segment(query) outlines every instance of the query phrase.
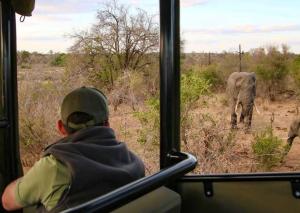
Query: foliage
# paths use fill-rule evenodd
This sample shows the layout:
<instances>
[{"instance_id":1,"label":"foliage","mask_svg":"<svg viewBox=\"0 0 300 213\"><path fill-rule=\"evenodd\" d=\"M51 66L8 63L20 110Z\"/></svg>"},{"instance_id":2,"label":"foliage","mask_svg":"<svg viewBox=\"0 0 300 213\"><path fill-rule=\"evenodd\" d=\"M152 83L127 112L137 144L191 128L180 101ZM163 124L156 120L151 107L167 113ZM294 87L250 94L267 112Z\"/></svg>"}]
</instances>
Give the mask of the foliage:
<instances>
[{"instance_id":1,"label":"foliage","mask_svg":"<svg viewBox=\"0 0 300 213\"><path fill-rule=\"evenodd\" d=\"M160 103L158 97L153 97L148 99L145 103L146 107L146 110L144 111L135 112L135 117L137 117L143 127L138 132L138 142L144 144L149 142L155 145L159 145L159 137L160 117L159 118Z\"/></svg>"},{"instance_id":2,"label":"foliage","mask_svg":"<svg viewBox=\"0 0 300 213\"><path fill-rule=\"evenodd\" d=\"M53 66L57 66L61 67L65 65L66 58L66 54L64 53L59 53L57 54L56 54L51 62L52 67Z\"/></svg>"},{"instance_id":3,"label":"foliage","mask_svg":"<svg viewBox=\"0 0 300 213\"><path fill-rule=\"evenodd\" d=\"M218 86L223 84L221 77L220 78L218 71L217 73L216 67L215 65L211 65L207 67L203 70L201 72L200 76L205 80L211 84L211 86L215 88L218 87Z\"/></svg>"},{"instance_id":4,"label":"foliage","mask_svg":"<svg viewBox=\"0 0 300 213\"><path fill-rule=\"evenodd\" d=\"M277 47L271 46L267 48L259 48L252 51L255 67L255 71L265 87L266 92L271 100L275 100L276 94L278 89L279 89L283 86L284 80L288 73L288 55L287 48L284 44L282 47L282 51L280 52Z\"/></svg>"},{"instance_id":5,"label":"foliage","mask_svg":"<svg viewBox=\"0 0 300 213\"><path fill-rule=\"evenodd\" d=\"M124 104L130 105L133 110L136 110L137 104L143 102L147 96L148 88L145 78L141 72L137 72L131 71L132 72L127 72L122 76L117 79L115 83L115 88L111 90L109 98L110 102L114 109L114 111L116 111L119 105Z\"/></svg>"},{"instance_id":6,"label":"foliage","mask_svg":"<svg viewBox=\"0 0 300 213\"><path fill-rule=\"evenodd\" d=\"M291 66L291 74L293 77L296 84L299 90L300 88L300 57L299 55L292 61Z\"/></svg>"},{"instance_id":7,"label":"foliage","mask_svg":"<svg viewBox=\"0 0 300 213\"><path fill-rule=\"evenodd\" d=\"M73 53L85 55L86 67L92 72L96 73L94 76L104 77L98 72L106 72L105 76L109 76L110 83L113 87L116 74L113 72L120 72L128 70L142 70L151 63L151 53L158 51L158 44L159 34L158 26L154 21L154 16L149 15L147 12L141 9L137 9L131 12L130 8L125 5L121 4L116 0L111 1L106 1L97 13L97 23L93 25L89 31L77 32L70 36L76 40L71 49Z\"/></svg>"},{"instance_id":8,"label":"foliage","mask_svg":"<svg viewBox=\"0 0 300 213\"><path fill-rule=\"evenodd\" d=\"M265 130L255 135L254 142L252 145L252 150L256 158L263 168L268 169L269 169L274 166L281 162L285 152L284 153L283 141L273 134L273 130L271 127L267 127Z\"/></svg>"},{"instance_id":9,"label":"foliage","mask_svg":"<svg viewBox=\"0 0 300 213\"><path fill-rule=\"evenodd\" d=\"M189 72L181 75L181 89L180 91L181 95L180 100L181 98L181 131L182 141L186 144L188 143L187 138L187 134L189 129L191 128L192 118L191 110L195 107L196 103L200 98L201 96L209 94L211 85L208 80L204 79L199 73L192 70Z\"/></svg>"},{"instance_id":10,"label":"foliage","mask_svg":"<svg viewBox=\"0 0 300 213\"><path fill-rule=\"evenodd\" d=\"M26 51L19 51L17 57L18 55L18 64L22 65L24 64L28 64L30 61L30 52Z\"/></svg>"},{"instance_id":11,"label":"foliage","mask_svg":"<svg viewBox=\"0 0 300 213\"><path fill-rule=\"evenodd\" d=\"M199 98L204 95L209 94L211 85L209 81L205 79L202 75L197 72L190 70L190 71L186 73L181 75L181 91L180 89L181 97L181 110L185 115L185 111L189 111L194 105Z\"/></svg>"},{"instance_id":12,"label":"foliage","mask_svg":"<svg viewBox=\"0 0 300 213\"><path fill-rule=\"evenodd\" d=\"M187 73L181 75L181 112L181 130L182 140L187 144L186 136L187 132L191 127L190 125L192 120L191 115L191 111L201 96L209 94L211 86L207 80L203 79L199 73L191 70ZM143 127L139 132L139 137L138 141L142 143L150 142L154 144L158 144L159 140L159 100L157 96L149 98L146 102L146 110L140 112L136 112L135 115L139 120Z\"/></svg>"},{"instance_id":13,"label":"foliage","mask_svg":"<svg viewBox=\"0 0 300 213\"><path fill-rule=\"evenodd\" d=\"M245 172L241 171L241 167L236 164L239 163L243 163L244 157L236 153L241 150L240 143L236 143L236 131L230 131L226 126L226 122L223 118L219 118L214 115L208 113L204 113L194 117L192 125L194 127L189 130L188 139L189 143L185 144L182 144L183 151L188 151L186 152L192 153L197 157L198 161L198 165L192 173L203 174L221 173L236 172Z\"/></svg>"}]
</instances>

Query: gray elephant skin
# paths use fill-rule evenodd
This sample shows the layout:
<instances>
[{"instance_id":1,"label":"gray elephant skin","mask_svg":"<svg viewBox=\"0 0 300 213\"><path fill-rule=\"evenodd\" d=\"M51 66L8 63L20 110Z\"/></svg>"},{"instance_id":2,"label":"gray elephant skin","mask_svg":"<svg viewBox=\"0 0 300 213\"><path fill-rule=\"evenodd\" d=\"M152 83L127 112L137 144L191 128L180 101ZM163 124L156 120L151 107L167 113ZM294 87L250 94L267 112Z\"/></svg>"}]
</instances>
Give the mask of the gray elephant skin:
<instances>
[{"instance_id":1,"label":"gray elephant skin","mask_svg":"<svg viewBox=\"0 0 300 213\"><path fill-rule=\"evenodd\" d=\"M251 126L252 117L254 102L256 94L256 78L255 73L245 72L233 72L229 77L227 81L227 86L226 90L228 97L231 114L231 128L237 128L237 109L240 105L242 109L240 117L240 122L243 123L245 119L245 126L248 130Z\"/></svg>"},{"instance_id":2,"label":"gray elephant skin","mask_svg":"<svg viewBox=\"0 0 300 213\"><path fill-rule=\"evenodd\" d=\"M291 124L289 129L287 143L291 146L293 142L294 138L300 135L300 118L297 118L293 120Z\"/></svg>"}]
</instances>

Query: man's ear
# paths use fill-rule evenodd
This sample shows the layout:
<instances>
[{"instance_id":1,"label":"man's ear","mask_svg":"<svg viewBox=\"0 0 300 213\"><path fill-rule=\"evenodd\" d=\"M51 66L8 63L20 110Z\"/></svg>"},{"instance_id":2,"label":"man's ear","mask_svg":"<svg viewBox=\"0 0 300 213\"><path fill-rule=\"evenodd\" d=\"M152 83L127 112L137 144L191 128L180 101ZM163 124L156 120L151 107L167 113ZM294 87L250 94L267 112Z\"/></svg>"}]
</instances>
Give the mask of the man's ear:
<instances>
[{"instance_id":1,"label":"man's ear","mask_svg":"<svg viewBox=\"0 0 300 213\"><path fill-rule=\"evenodd\" d=\"M104 123L104 126L109 127L110 127L109 119L108 121L107 119Z\"/></svg>"},{"instance_id":2,"label":"man's ear","mask_svg":"<svg viewBox=\"0 0 300 213\"><path fill-rule=\"evenodd\" d=\"M62 120L58 120L57 123L56 128L57 126L57 129L60 133L62 136L68 136L68 133L65 128L63 124Z\"/></svg>"}]
</instances>

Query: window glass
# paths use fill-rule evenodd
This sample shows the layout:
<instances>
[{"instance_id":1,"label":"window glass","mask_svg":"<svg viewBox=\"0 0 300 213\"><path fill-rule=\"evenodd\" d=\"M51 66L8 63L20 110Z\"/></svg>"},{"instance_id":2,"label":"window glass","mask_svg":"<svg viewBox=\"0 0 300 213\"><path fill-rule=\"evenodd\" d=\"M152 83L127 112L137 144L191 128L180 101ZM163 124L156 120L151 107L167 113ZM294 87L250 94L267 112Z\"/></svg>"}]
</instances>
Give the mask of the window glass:
<instances>
[{"instance_id":1,"label":"window glass","mask_svg":"<svg viewBox=\"0 0 300 213\"><path fill-rule=\"evenodd\" d=\"M181 122L182 149L195 154L198 159L198 166L194 172L200 174L266 172L276 172L299 171L300 167L300 141L298 135L300 121L299 117L300 41L299 15L298 10L300 3L296 1L276 1L263 0L239 1L235 0L187 1L181 0L181 25L183 49L181 57Z\"/></svg>"},{"instance_id":2,"label":"window glass","mask_svg":"<svg viewBox=\"0 0 300 213\"><path fill-rule=\"evenodd\" d=\"M93 86L103 91L109 99L110 119L110 125L115 131L118 139L125 142L132 151L142 158L145 164L147 176L159 170L159 51L158 45L159 35L158 1L138 1L134 3L128 0L120 1L107 1L103 4L96 1L83 2L72 5L67 1L54 4L49 1L44 1L37 5L32 17L26 17L25 22L17 22L18 54L18 77L20 142L21 146L22 160L25 171L32 166L39 157L44 147L58 140L61 136L56 129L55 125L60 116L60 105L64 96L74 89L84 85ZM71 10L53 10L54 6L58 8L68 8ZM19 20L18 14L15 20Z\"/></svg>"}]
</instances>

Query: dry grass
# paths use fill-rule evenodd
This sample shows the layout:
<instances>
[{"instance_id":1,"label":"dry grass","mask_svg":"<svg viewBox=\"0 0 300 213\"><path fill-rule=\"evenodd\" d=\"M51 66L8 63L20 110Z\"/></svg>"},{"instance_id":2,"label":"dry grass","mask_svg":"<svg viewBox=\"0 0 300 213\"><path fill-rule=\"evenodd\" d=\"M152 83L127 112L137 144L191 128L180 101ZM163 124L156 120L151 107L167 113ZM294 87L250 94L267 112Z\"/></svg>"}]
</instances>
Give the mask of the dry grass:
<instances>
[{"instance_id":1,"label":"dry grass","mask_svg":"<svg viewBox=\"0 0 300 213\"><path fill-rule=\"evenodd\" d=\"M182 143L182 150L194 154L198 159L198 167L192 172L200 174L250 172L263 171L254 157L251 150L251 145L254 140L253 134L246 134L240 130L232 132L229 128L229 122L230 116L224 92L208 98L204 104L199 102L190 113L192 128L186 132L186 144ZM31 69L19 69L19 109L22 162L24 167L31 167L40 156L44 147L60 138L54 124L59 118L59 106L64 95L72 89L81 86L85 82L81 79L72 78L70 82L66 80L63 68L48 67L44 65L32 65ZM154 83L146 85L141 76L137 75L133 79L129 76L119 80L120 87L130 80L131 84L127 88L127 101L118 104L116 111L113 103L110 104L111 118L111 126L116 132L118 139L126 142L130 149L141 157L145 163L147 174L152 174L159 170L159 146L148 143L142 144L137 142L139 130L143 128L139 121L134 115L135 110L144 110L144 96ZM257 132L269 125L270 116L275 112L274 129L274 134L281 138L286 137L288 125L297 112L297 101L291 99L273 102L258 98L256 102L262 114L254 113L252 129L252 133ZM270 171L293 171L300 167L299 158L300 146L295 139L292 149L281 165L271 169ZM117 92L116 88L106 95L110 98ZM130 97L134 97L136 101L133 108Z\"/></svg>"}]
</instances>

